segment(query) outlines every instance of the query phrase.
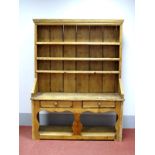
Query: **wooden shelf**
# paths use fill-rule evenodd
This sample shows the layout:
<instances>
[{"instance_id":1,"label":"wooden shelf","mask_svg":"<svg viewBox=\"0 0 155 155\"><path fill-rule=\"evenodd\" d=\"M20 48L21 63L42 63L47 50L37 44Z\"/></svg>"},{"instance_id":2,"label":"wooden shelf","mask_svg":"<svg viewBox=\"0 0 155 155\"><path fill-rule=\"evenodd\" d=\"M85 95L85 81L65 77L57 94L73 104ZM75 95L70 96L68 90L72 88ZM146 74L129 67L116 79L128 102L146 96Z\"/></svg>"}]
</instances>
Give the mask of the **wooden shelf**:
<instances>
[{"instance_id":1,"label":"wooden shelf","mask_svg":"<svg viewBox=\"0 0 155 155\"><path fill-rule=\"evenodd\" d=\"M81 131L81 135L73 135L72 128L69 126L41 126L39 131L40 139L72 139L83 139L87 140L91 138L91 139L98 140L105 140L103 139L110 140L114 140L116 132L115 134L115 132L114 127L84 127L82 133Z\"/></svg>"},{"instance_id":2,"label":"wooden shelf","mask_svg":"<svg viewBox=\"0 0 155 155\"><path fill-rule=\"evenodd\" d=\"M36 42L37 45L120 45L120 42Z\"/></svg>"},{"instance_id":3,"label":"wooden shelf","mask_svg":"<svg viewBox=\"0 0 155 155\"><path fill-rule=\"evenodd\" d=\"M104 19L33 19L34 23L37 25L89 25L87 26L96 25L102 25L100 26L105 25L107 26L111 25L109 26L113 25L112 26L120 25L122 24L124 20L120 19L116 20L116 19L111 20L107 19L102 20Z\"/></svg>"},{"instance_id":4,"label":"wooden shelf","mask_svg":"<svg viewBox=\"0 0 155 155\"><path fill-rule=\"evenodd\" d=\"M67 73L68 74L119 74L119 71L82 71L68 70L36 70L37 73L50 73L63 74Z\"/></svg>"},{"instance_id":5,"label":"wooden shelf","mask_svg":"<svg viewBox=\"0 0 155 155\"><path fill-rule=\"evenodd\" d=\"M86 100L87 102L87 100L92 101L90 100L94 101L94 100L98 101L102 100L100 101L122 101L122 97L117 93L63 93L45 92L41 93L41 91L39 94L39 92L34 96L31 98L34 100L60 100L65 101L63 100L74 101L79 101L84 100L82 101Z\"/></svg>"},{"instance_id":6,"label":"wooden shelf","mask_svg":"<svg viewBox=\"0 0 155 155\"><path fill-rule=\"evenodd\" d=\"M37 57L37 60L45 60L60 61L118 61L121 59L119 58L84 58L78 57L80 58L75 57L77 58L73 57Z\"/></svg>"}]
</instances>

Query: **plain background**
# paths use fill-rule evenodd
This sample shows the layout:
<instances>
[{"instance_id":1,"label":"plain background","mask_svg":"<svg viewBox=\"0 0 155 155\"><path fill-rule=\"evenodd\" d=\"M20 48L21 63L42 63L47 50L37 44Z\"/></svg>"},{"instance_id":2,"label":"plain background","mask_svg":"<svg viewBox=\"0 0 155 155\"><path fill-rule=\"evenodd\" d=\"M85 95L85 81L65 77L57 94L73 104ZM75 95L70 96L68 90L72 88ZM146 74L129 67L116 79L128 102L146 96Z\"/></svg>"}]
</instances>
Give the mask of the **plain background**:
<instances>
[{"instance_id":1,"label":"plain background","mask_svg":"<svg viewBox=\"0 0 155 155\"><path fill-rule=\"evenodd\" d=\"M19 113L31 113L30 94L33 85L34 75L34 31L34 25L32 19L35 18L73 18L71 19L77 18L82 19L80 18L87 19L124 19L123 30L123 67L122 78L124 86L125 94L124 111L124 115L128 115L133 116L135 115L134 107L135 103L134 96L134 90L137 84L133 82L134 74L133 68L137 65L133 60L135 52L134 45L134 26L135 8L135 4L134 0L74 0L48 0L44 1L40 0L19 0L20 4L19 8L20 14L19 13L20 35L20 71L19 82L20 86L19 99L20 106Z\"/></svg>"},{"instance_id":2,"label":"plain background","mask_svg":"<svg viewBox=\"0 0 155 155\"><path fill-rule=\"evenodd\" d=\"M147 155L145 154L154 155L155 153L154 145L155 133L155 118L154 114L155 104L154 98L155 78L155 48L154 44L155 28L155 20L154 16L155 12L154 6L154 1L150 0L136 0L135 10L136 18L136 30L135 28L136 40L135 42L136 46L133 61L136 61L134 69L134 82L136 86L134 90L134 97L136 105L136 155ZM6 0L0 2L0 17L1 21L0 28L0 44L1 42L0 51L0 72L1 70L0 79L0 95L1 99L0 102L1 106L0 119L1 125L0 129L1 137L0 139L2 146L0 150L0 154L4 154L8 155L13 154L19 154L19 136L19 128L18 124L19 120L18 116L19 112L19 107L18 109L19 101L19 52L20 54L19 45L19 21L18 17L19 15L18 0Z\"/></svg>"}]
</instances>

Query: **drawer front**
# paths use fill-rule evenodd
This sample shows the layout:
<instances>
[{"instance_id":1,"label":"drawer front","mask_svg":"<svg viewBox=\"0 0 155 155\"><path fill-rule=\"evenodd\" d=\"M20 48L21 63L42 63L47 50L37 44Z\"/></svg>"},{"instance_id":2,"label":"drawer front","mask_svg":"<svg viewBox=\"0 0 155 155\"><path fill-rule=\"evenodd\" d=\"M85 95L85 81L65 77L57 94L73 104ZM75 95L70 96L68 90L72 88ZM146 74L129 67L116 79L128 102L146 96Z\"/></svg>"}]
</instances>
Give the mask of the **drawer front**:
<instances>
[{"instance_id":1,"label":"drawer front","mask_svg":"<svg viewBox=\"0 0 155 155\"><path fill-rule=\"evenodd\" d=\"M115 107L115 102L107 101L102 102L104 101L100 102L98 102L99 107Z\"/></svg>"},{"instance_id":2,"label":"drawer front","mask_svg":"<svg viewBox=\"0 0 155 155\"><path fill-rule=\"evenodd\" d=\"M49 108L47 107L52 108L68 108L72 107L72 102L70 101L41 101L41 107L44 107Z\"/></svg>"},{"instance_id":3,"label":"drawer front","mask_svg":"<svg viewBox=\"0 0 155 155\"><path fill-rule=\"evenodd\" d=\"M106 108L111 107L115 107L115 102L107 101L84 101L83 104L83 108L103 108L106 107L104 108L108 107Z\"/></svg>"},{"instance_id":4,"label":"drawer front","mask_svg":"<svg viewBox=\"0 0 155 155\"><path fill-rule=\"evenodd\" d=\"M57 101L41 101L41 107L48 107L46 108L50 107L54 107L52 108L56 107L57 103Z\"/></svg>"},{"instance_id":5,"label":"drawer front","mask_svg":"<svg viewBox=\"0 0 155 155\"><path fill-rule=\"evenodd\" d=\"M63 108L71 108L72 106L72 102L70 101L58 101L58 107Z\"/></svg>"},{"instance_id":6,"label":"drawer front","mask_svg":"<svg viewBox=\"0 0 155 155\"><path fill-rule=\"evenodd\" d=\"M97 102L89 101L84 101L83 104L83 108L97 108L98 106Z\"/></svg>"}]
</instances>

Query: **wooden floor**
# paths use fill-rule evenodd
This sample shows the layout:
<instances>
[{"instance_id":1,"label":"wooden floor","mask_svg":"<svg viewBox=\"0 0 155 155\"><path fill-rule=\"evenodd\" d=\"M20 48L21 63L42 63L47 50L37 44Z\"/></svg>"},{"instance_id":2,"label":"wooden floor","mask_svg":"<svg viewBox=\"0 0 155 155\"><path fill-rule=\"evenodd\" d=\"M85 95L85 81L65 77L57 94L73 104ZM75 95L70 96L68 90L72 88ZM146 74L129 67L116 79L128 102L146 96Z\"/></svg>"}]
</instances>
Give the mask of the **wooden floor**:
<instances>
[{"instance_id":1,"label":"wooden floor","mask_svg":"<svg viewBox=\"0 0 155 155\"><path fill-rule=\"evenodd\" d=\"M30 126L21 126L20 129L20 140L19 147L20 145L19 154L22 155L134 155L135 153L135 130L133 129L124 129L123 132L123 140L122 142L114 141L93 141L65 140L32 140L31 135L32 135Z\"/></svg>"}]
</instances>

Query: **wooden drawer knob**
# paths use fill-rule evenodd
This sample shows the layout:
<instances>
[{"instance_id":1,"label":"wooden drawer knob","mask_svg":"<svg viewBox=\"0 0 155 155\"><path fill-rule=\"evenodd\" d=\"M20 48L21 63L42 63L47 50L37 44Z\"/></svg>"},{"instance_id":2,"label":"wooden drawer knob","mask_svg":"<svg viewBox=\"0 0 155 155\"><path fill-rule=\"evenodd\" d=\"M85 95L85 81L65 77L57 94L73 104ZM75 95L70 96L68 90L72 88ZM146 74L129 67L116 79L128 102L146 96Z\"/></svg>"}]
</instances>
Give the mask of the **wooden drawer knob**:
<instances>
[{"instance_id":1,"label":"wooden drawer knob","mask_svg":"<svg viewBox=\"0 0 155 155\"><path fill-rule=\"evenodd\" d=\"M98 104L99 108L101 105L101 103L99 101Z\"/></svg>"},{"instance_id":2,"label":"wooden drawer knob","mask_svg":"<svg viewBox=\"0 0 155 155\"><path fill-rule=\"evenodd\" d=\"M56 102L54 102L54 105L57 106L59 104Z\"/></svg>"}]
</instances>

